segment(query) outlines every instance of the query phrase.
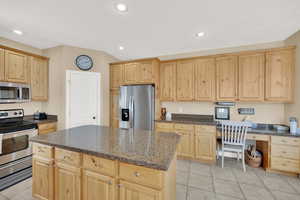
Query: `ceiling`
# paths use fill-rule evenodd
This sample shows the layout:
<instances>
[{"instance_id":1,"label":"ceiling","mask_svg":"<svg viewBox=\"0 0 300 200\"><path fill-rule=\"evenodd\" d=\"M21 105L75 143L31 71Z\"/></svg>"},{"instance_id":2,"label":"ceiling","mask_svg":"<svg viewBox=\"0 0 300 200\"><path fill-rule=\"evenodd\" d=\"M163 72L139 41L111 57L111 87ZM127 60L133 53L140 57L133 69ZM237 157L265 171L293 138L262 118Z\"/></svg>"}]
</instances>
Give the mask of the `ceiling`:
<instances>
[{"instance_id":1,"label":"ceiling","mask_svg":"<svg viewBox=\"0 0 300 200\"><path fill-rule=\"evenodd\" d=\"M283 40L300 29L300 0L294 0L163 0L41 0L28 0L24 1L16 0L2 0L0 8L0 36L11 39L40 48L47 48L59 45L69 45L104 51L120 59L131 59L166 55L190 52L209 49L230 47ZM128 12L121 14L114 8L117 2L125 2L128 7ZM21 30L25 33L21 37L11 32L15 29ZM205 32L204 36L200 38L195 37L196 32ZM118 50L120 45L126 48L122 51Z\"/></svg>"}]
</instances>

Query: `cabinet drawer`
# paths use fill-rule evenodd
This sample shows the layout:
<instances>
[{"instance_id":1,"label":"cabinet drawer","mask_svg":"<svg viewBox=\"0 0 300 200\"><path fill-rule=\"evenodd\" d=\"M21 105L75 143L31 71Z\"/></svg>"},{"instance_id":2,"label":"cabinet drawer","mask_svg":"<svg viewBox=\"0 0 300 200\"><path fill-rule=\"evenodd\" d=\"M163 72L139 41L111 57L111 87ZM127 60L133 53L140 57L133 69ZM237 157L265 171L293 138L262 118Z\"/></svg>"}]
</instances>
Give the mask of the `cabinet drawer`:
<instances>
[{"instance_id":1,"label":"cabinet drawer","mask_svg":"<svg viewBox=\"0 0 300 200\"><path fill-rule=\"evenodd\" d=\"M38 126L39 134L44 134L54 132L57 130L57 124L55 121L54 123L50 123L40 124Z\"/></svg>"},{"instance_id":2,"label":"cabinet drawer","mask_svg":"<svg viewBox=\"0 0 300 200\"><path fill-rule=\"evenodd\" d=\"M198 132L206 132L204 133L210 132L215 133L216 131L216 126L199 125L196 125L195 127L195 131Z\"/></svg>"},{"instance_id":3,"label":"cabinet drawer","mask_svg":"<svg viewBox=\"0 0 300 200\"><path fill-rule=\"evenodd\" d=\"M250 133L248 134L247 135L247 139L251 140L264 141L269 141L269 136L267 135L251 134Z\"/></svg>"},{"instance_id":4,"label":"cabinet drawer","mask_svg":"<svg viewBox=\"0 0 300 200\"><path fill-rule=\"evenodd\" d=\"M35 156L48 159L53 159L53 147L46 145L35 143L33 143L33 152L34 156Z\"/></svg>"},{"instance_id":5,"label":"cabinet drawer","mask_svg":"<svg viewBox=\"0 0 300 200\"><path fill-rule=\"evenodd\" d=\"M283 145L272 144L271 149L271 156L281 157L286 158L297 160L300 160L300 149L299 147Z\"/></svg>"},{"instance_id":6,"label":"cabinet drawer","mask_svg":"<svg viewBox=\"0 0 300 200\"><path fill-rule=\"evenodd\" d=\"M55 148L55 160L58 162L71 165L74 166L80 166L81 164L81 154L77 152L70 151L58 148Z\"/></svg>"},{"instance_id":7,"label":"cabinet drawer","mask_svg":"<svg viewBox=\"0 0 300 200\"><path fill-rule=\"evenodd\" d=\"M173 130L172 129L174 128L174 124L172 123L156 123L156 129Z\"/></svg>"},{"instance_id":8,"label":"cabinet drawer","mask_svg":"<svg viewBox=\"0 0 300 200\"><path fill-rule=\"evenodd\" d=\"M101 158L90 155L83 154L83 167L87 169L95 171L112 176L115 176L116 172L116 162L115 162L111 160Z\"/></svg>"},{"instance_id":9,"label":"cabinet drawer","mask_svg":"<svg viewBox=\"0 0 300 200\"><path fill-rule=\"evenodd\" d=\"M280 171L294 172L299 173L300 171L300 164L299 160L285 159L286 158L276 157L271 157L271 169L282 170Z\"/></svg>"},{"instance_id":10,"label":"cabinet drawer","mask_svg":"<svg viewBox=\"0 0 300 200\"><path fill-rule=\"evenodd\" d=\"M279 136L271 136L271 142L274 144L290 145L296 146L300 146L300 139L298 138L289 137Z\"/></svg>"},{"instance_id":11,"label":"cabinet drawer","mask_svg":"<svg viewBox=\"0 0 300 200\"><path fill-rule=\"evenodd\" d=\"M176 130L192 131L194 131L194 125L179 124L175 124L174 127Z\"/></svg>"},{"instance_id":12,"label":"cabinet drawer","mask_svg":"<svg viewBox=\"0 0 300 200\"><path fill-rule=\"evenodd\" d=\"M153 169L143 167L124 163L120 163L119 175L120 177L121 178L125 180L130 181L141 184L141 185L153 187L159 189L163 187L163 172Z\"/></svg>"}]
</instances>

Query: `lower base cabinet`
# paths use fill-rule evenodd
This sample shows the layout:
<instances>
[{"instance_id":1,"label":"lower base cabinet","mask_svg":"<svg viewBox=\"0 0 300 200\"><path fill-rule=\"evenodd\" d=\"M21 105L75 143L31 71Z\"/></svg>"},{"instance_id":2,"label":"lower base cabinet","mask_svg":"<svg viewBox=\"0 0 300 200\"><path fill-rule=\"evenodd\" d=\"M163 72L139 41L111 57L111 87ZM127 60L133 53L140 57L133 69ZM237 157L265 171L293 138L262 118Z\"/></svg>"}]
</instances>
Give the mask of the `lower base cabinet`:
<instances>
[{"instance_id":1,"label":"lower base cabinet","mask_svg":"<svg viewBox=\"0 0 300 200\"><path fill-rule=\"evenodd\" d=\"M200 160L214 160L215 158L216 137L214 134L210 133L201 133L196 132L195 135L195 159Z\"/></svg>"}]
</instances>

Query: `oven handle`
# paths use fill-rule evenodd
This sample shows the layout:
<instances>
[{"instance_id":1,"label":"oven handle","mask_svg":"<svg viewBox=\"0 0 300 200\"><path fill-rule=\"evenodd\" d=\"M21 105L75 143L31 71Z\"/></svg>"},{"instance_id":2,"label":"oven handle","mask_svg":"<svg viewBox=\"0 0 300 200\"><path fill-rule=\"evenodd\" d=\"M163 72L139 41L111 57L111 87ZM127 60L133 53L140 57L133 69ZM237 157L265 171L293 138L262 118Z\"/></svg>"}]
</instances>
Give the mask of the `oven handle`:
<instances>
[{"instance_id":1,"label":"oven handle","mask_svg":"<svg viewBox=\"0 0 300 200\"><path fill-rule=\"evenodd\" d=\"M3 138L3 134L0 134L0 156L2 153L2 148Z\"/></svg>"},{"instance_id":2,"label":"oven handle","mask_svg":"<svg viewBox=\"0 0 300 200\"><path fill-rule=\"evenodd\" d=\"M26 130L15 132L3 134L3 139L7 139L19 136L28 135L29 137L30 138L37 135L38 132L37 129L28 129L30 130Z\"/></svg>"}]
</instances>

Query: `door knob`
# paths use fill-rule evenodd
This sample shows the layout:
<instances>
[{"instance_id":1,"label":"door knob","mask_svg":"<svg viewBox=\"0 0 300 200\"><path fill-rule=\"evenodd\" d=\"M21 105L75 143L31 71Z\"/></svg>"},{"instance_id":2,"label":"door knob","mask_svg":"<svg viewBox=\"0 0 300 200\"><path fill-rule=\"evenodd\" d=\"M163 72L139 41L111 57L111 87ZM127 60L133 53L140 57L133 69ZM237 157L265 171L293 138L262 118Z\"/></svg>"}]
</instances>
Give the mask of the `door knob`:
<instances>
[{"instance_id":1,"label":"door knob","mask_svg":"<svg viewBox=\"0 0 300 200\"><path fill-rule=\"evenodd\" d=\"M94 119L96 119L95 115L93 118Z\"/></svg>"}]
</instances>

